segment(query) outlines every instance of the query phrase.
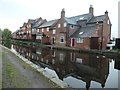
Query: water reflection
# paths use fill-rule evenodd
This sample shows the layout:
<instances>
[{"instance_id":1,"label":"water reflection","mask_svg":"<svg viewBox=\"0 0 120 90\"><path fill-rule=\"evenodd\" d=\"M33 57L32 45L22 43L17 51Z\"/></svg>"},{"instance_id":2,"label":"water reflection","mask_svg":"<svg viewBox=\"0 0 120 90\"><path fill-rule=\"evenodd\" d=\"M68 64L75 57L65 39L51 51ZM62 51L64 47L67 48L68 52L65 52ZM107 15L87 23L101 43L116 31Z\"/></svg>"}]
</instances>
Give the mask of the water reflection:
<instances>
[{"instance_id":1,"label":"water reflection","mask_svg":"<svg viewBox=\"0 0 120 90\"><path fill-rule=\"evenodd\" d=\"M109 87L112 83L111 82L109 86L106 85L107 80L108 77L110 72L109 72L110 70L109 69L110 61L112 61L112 59L107 58L104 56L99 56L91 54L86 54L75 52L66 51L60 50L56 50L48 48L32 48L21 46L19 46L13 45L13 48L22 55L38 65L42 66L42 67L46 68L46 67L53 70L57 73L58 77L59 78L70 85L71 87L76 88L87 88L87 89L91 87L94 88L99 88L97 87L104 88L104 87L111 88ZM119 62L115 60L115 63L114 68L120 70L120 62ZM118 86L117 86L113 88L118 88ZM116 81L112 81L113 83Z\"/></svg>"}]
</instances>

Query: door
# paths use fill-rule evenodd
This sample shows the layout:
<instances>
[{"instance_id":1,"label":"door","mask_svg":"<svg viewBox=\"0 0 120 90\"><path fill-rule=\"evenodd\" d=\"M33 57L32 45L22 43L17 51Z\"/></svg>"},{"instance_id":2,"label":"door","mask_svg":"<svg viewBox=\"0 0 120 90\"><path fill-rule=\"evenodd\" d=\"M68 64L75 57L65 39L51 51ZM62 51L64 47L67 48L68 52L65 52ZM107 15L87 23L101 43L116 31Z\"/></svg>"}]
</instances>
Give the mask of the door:
<instances>
[{"instance_id":1,"label":"door","mask_svg":"<svg viewBox=\"0 0 120 90\"><path fill-rule=\"evenodd\" d=\"M53 40L53 45L55 43L55 39L54 36L52 42Z\"/></svg>"},{"instance_id":2,"label":"door","mask_svg":"<svg viewBox=\"0 0 120 90\"><path fill-rule=\"evenodd\" d=\"M93 49L99 49L99 46L98 37L93 37L91 38L90 39L90 48Z\"/></svg>"},{"instance_id":3,"label":"door","mask_svg":"<svg viewBox=\"0 0 120 90\"><path fill-rule=\"evenodd\" d=\"M75 44L75 39L73 37L71 40L71 46L74 46Z\"/></svg>"}]
</instances>

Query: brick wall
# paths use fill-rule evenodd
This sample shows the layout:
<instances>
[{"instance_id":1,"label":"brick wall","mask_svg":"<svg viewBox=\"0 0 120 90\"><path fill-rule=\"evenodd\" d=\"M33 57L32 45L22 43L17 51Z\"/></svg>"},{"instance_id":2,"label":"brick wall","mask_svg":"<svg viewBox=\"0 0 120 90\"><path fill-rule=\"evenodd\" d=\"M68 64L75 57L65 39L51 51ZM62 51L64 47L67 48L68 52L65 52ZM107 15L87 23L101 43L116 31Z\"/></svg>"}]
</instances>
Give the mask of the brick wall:
<instances>
[{"instance_id":1,"label":"brick wall","mask_svg":"<svg viewBox=\"0 0 120 90\"><path fill-rule=\"evenodd\" d=\"M90 49L90 38L84 38L83 41L83 43L77 43L75 39L75 47L79 48Z\"/></svg>"}]
</instances>

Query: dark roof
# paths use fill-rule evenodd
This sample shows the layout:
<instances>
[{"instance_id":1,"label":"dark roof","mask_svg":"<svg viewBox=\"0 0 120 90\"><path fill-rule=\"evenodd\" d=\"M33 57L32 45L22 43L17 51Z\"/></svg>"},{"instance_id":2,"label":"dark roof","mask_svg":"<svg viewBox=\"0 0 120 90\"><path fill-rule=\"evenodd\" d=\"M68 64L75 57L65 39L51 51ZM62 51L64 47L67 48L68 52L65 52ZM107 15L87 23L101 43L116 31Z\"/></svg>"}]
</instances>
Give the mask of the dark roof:
<instances>
[{"instance_id":1,"label":"dark roof","mask_svg":"<svg viewBox=\"0 0 120 90\"><path fill-rule=\"evenodd\" d=\"M31 19L30 18L30 23L33 24L35 23L35 20Z\"/></svg>"},{"instance_id":2,"label":"dark roof","mask_svg":"<svg viewBox=\"0 0 120 90\"><path fill-rule=\"evenodd\" d=\"M51 26L53 24L58 20L56 19L57 20L52 20L44 23L40 26L37 28L42 28Z\"/></svg>"},{"instance_id":3,"label":"dark roof","mask_svg":"<svg viewBox=\"0 0 120 90\"><path fill-rule=\"evenodd\" d=\"M95 25L93 26L88 26L79 28L76 32L71 35L70 37L75 37L76 38L80 37L83 38L88 37L92 37L93 35L96 31L96 26ZM81 33L81 34L80 35L80 33Z\"/></svg>"},{"instance_id":4,"label":"dark roof","mask_svg":"<svg viewBox=\"0 0 120 90\"><path fill-rule=\"evenodd\" d=\"M69 17L69 19L77 21L83 20L87 20L93 16L91 13L87 13L87 14L78 15L78 16Z\"/></svg>"},{"instance_id":5,"label":"dark roof","mask_svg":"<svg viewBox=\"0 0 120 90\"><path fill-rule=\"evenodd\" d=\"M68 24L77 25L78 25L76 21L65 17L64 19L65 19Z\"/></svg>"},{"instance_id":6,"label":"dark roof","mask_svg":"<svg viewBox=\"0 0 120 90\"><path fill-rule=\"evenodd\" d=\"M91 19L88 23L94 23L98 21L99 22L104 21L104 20L106 16L107 15L99 15L101 16L96 16L92 18Z\"/></svg>"},{"instance_id":7,"label":"dark roof","mask_svg":"<svg viewBox=\"0 0 120 90\"><path fill-rule=\"evenodd\" d=\"M44 20L40 20L40 22L36 21L36 23L34 23L33 28L37 28L38 27L44 23Z\"/></svg>"},{"instance_id":8,"label":"dark roof","mask_svg":"<svg viewBox=\"0 0 120 90\"><path fill-rule=\"evenodd\" d=\"M90 13L87 14L80 15L71 17L68 18L66 16L65 19L68 24L77 25L79 24L76 22L80 21L87 20L87 21L94 16Z\"/></svg>"}]
</instances>

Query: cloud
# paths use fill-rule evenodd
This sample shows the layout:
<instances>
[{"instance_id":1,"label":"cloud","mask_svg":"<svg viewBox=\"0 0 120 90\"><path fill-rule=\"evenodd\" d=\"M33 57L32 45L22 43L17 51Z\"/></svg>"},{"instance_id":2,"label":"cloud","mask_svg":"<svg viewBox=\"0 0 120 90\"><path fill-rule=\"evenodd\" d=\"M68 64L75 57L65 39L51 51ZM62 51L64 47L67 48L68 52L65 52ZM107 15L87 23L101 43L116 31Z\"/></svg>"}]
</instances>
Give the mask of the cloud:
<instances>
[{"instance_id":1,"label":"cloud","mask_svg":"<svg viewBox=\"0 0 120 90\"><path fill-rule=\"evenodd\" d=\"M106 10L108 10L111 22L112 22L112 35L117 36L118 32L118 25L117 27L118 21L118 1L116 0L106 0L102 1L98 0L0 0L0 26L4 28L4 27L8 27L9 28L13 31L14 31L20 27L25 21L26 23L29 18L32 19L34 19L40 17L41 17L48 20L56 19L60 18L61 9L64 8L65 8L66 13L65 13L67 18L68 17L79 15L82 14L87 13L89 12L89 8L90 4L92 4L94 8L94 14L97 15L103 15Z\"/></svg>"}]
</instances>

